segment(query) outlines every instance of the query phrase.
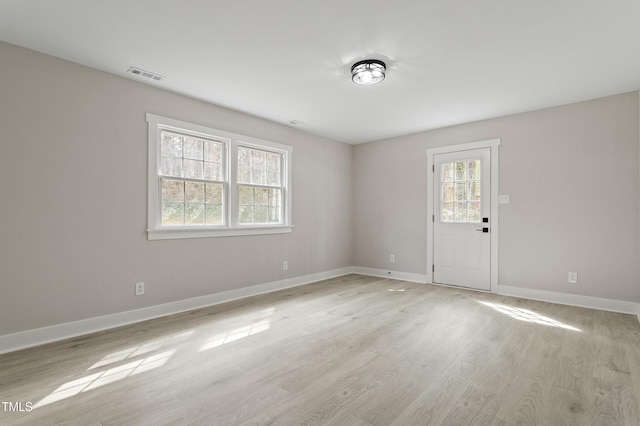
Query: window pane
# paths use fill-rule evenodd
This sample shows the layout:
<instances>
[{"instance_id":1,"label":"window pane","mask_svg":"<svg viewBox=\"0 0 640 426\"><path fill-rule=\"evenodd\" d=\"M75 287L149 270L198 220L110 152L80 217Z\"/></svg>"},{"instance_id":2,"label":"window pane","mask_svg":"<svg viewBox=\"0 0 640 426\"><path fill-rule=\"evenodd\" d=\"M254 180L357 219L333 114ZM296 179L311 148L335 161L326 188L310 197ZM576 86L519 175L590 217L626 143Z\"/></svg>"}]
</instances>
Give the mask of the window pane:
<instances>
[{"instance_id":1,"label":"window pane","mask_svg":"<svg viewBox=\"0 0 640 426\"><path fill-rule=\"evenodd\" d=\"M272 207L270 208L269 209L269 222L272 223L281 223L280 216L280 208Z\"/></svg>"},{"instance_id":2,"label":"window pane","mask_svg":"<svg viewBox=\"0 0 640 426\"><path fill-rule=\"evenodd\" d=\"M280 186L280 174L279 172L267 171L266 174L266 185L271 186Z\"/></svg>"},{"instance_id":3,"label":"window pane","mask_svg":"<svg viewBox=\"0 0 640 426\"><path fill-rule=\"evenodd\" d=\"M218 142L208 141L204 141L204 160L210 162L222 163L222 152L223 144Z\"/></svg>"},{"instance_id":4,"label":"window pane","mask_svg":"<svg viewBox=\"0 0 640 426\"><path fill-rule=\"evenodd\" d=\"M222 184L211 184L207 183L205 191L205 204L216 204L223 205L223 191Z\"/></svg>"},{"instance_id":5,"label":"window pane","mask_svg":"<svg viewBox=\"0 0 640 426\"><path fill-rule=\"evenodd\" d=\"M279 154L268 153L266 157L267 164L266 165L267 170L266 175L266 184L270 186L281 186L281 155Z\"/></svg>"},{"instance_id":6,"label":"window pane","mask_svg":"<svg viewBox=\"0 0 640 426\"><path fill-rule=\"evenodd\" d=\"M206 205L205 208L206 225L223 225L222 205Z\"/></svg>"},{"instance_id":7,"label":"window pane","mask_svg":"<svg viewBox=\"0 0 640 426\"><path fill-rule=\"evenodd\" d=\"M251 174L250 183L253 184L262 185L266 184L266 153L262 151L255 150L251 150L251 155L250 159L251 163Z\"/></svg>"},{"instance_id":8,"label":"window pane","mask_svg":"<svg viewBox=\"0 0 640 426\"><path fill-rule=\"evenodd\" d=\"M204 205L200 204L185 204L185 225L204 225Z\"/></svg>"},{"instance_id":9,"label":"window pane","mask_svg":"<svg viewBox=\"0 0 640 426\"><path fill-rule=\"evenodd\" d=\"M243 183L255 185L278 186L282 185L282 154L243 147L238 147L238 163L237 177L238 183Z\"/></svg>"},{"instance_id":10,"label":"window pane","mask_svg":"<svg viewBox=\"0 0 640 426\"><path fill-rule=\"evenodd\" d=\"M277 171L279 174L280 172L281 154L268 153L266 157L267 165L267 170L272 171Z\"/></svg>"},{"instance_id":11,"label":"window pane","mask_svg":"<svg viewBox=\"0 0 640 426\"><path fill-rule=\"evenodd\" d=\"M182 137L176 134L164 131L161 134L161 155L164 156L182 157Z\"/></svg>"},{"instance_id":12,"label":"window pane","mask_svg":"<svg viewBox=\"0 0 640 426\"><path fill-rule=\"evenodd\" d=\"M208 162L204 162L203 178L209 180L214 180L219 181L223 180L222 175L222 164L220 163Z\"/></svg>"},{"instance_id":13,"label":"window pane","mask_svg":"<svg viewBox=\"0 0 640 426\"><path fill-rule=\"evenodd\" d=\"M458 181L462 181L466 180L466 162L456 162L455 165L456 169L455 174L456 172L455 180Z\"/></svg>"},{"instance_id":14,"label":"window pane","mask_svg":"<svg viewBox=\"0 0 640 426\"><path fill-rule=\"evenodd\" d=\"M258 168L251 168L251 176L250 181L249 183L258 185L262 185L266 184L266 172L264 169Z\"/></svg>"},{"instance_id":15,"label":"window pane","mask_svg":"<svg viewBox=\"0 0 640 426\"><path fill-rule=\"evenodd\" d=\"M184 202L184 182L180 181L172 180L162 180L162 200L167 201Z\"/></svg>"},{"instance_id":16,"label":"window pane","mask_svg":"<svg viewBox=\"0 0 640 426\"><path fill-rule=\"evenodd\" d=\"M248 205L244 206L242 205L240 206L239 207L239 223L244 224L249 224L254 223L253 218L253 207L252 205Z\"/></svg>"},{"instance_id":17,"label":"window pane","mask_svg":"<svg viewBox=\"0 0 640 426\"><path fill-rule=\"evenodd\" d=\"M184 211L184 204L175 202L168 202L162 201L162 225L169 226L182 226L184 223L183 219Z\"/></svg>"},{"instance_id":18,"label":"window pane","mask_svg":"<svg viewBox=\"0 0 640 426\"><path fill-rule=\"evenodd\" d=\"M254 223L267 223L268 219L268 207L266 206L255 206L254 211Z\"/></svg>"},{"instance_id":19,"label":"window pane","mask_svg":"<svg viewBox=\"0 0 640 426\"><path fill-rule=\"evenodd\" d=\"M166 176L182 177L182 159L176 157L162 156L161 163L161 175Z\"/></svg>"},{"instance_id":20,"label":"window pane","mask_svg":"<svg viewBox=\"0 0 640 426\"><path fill-rule=\"evenodd\" d=\"M242 205L250 205L254 204L253 191L253 187L239 186L239 204Z\"/></svg>"},{"instance_id":21,"label":"window pane","mask_svg":"<svg viewBox=\"0 0 640 426\"><path fill-rule=\"evenodd\" d=\"M186 158L198 160L203 160L203 140L191 137L184 137L183 153L183 157Z\"/></svg>"},{"instance_id":22,"label":"window pane","mask_svg":"<svg viewBox=\"0 0 640 426\"><path fill-rule=\"evenodd\" d=\"M238 174L237 179L238 183L250 183L250 168L246 167L248 168L239 168L238 170Z\"/></svg>"},{"instance_id":23,"label":"window pane","mask_svg":"<svg viewBox=\"0 0 640 426\"><path fill-rule=\"evenodd\" d=\"M250 183L250 150L239 146L238 151L238 160L237 181L240 183Z\"/></svg>"},{"instance_id":24,"label":"window pane","mask_svg":"<svg viewBox=\"0 0 640 426\"><path fill-rule=\"evenodd\" d=\"M201 161L186 159L183 160L184 168L184 176L182 176L186 178L203 179L203 162Z\"/></svg>"},{"instance_id":25,"label":"window pane","mask_svg":"<svg viewBox=\"0 0 640 426\"><path fill-rule=\"evenodd\" d=\"M281 205L281 190L279 189L270 189L269 192L269 206L276 207L282 206Z\"/></svg>"},{"instance_id":26,"label":"window pane","mask_svg":"<svg viewBox=\"0 0 640 426\"><path fill-rule=\"evenodd\" d=\"M254 190L255 198L254 196L254 201L256 205L264 206L268 205L268 191L270 190L263 188L255 188Z\"/></svg>"},{"instance_id":27,"label":"window pane","mask_svg":"<svg viewBox=\"0 0 640 426\"><path fill-rule=\"evenodd\" d=\"M205 184L197 182L185 182L185 201L188 203L193 203L204 204L204 196Z\"/></svg>"}]
</instances>

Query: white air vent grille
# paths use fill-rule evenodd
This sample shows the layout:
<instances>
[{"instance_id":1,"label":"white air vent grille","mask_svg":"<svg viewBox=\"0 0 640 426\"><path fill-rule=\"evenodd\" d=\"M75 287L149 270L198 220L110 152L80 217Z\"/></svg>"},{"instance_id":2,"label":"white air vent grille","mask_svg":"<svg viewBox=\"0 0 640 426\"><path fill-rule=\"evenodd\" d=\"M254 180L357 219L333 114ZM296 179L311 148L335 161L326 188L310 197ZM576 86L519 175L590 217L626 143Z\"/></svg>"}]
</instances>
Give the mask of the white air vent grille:
<instances>
[{"instance_id":1,"label":"white air vent grille","mask_svg":"<svg viewBox=\"0 0 640 426\"><path fill-rule=\"evenodd\" d=\"M136 75L140 77L148 78L153 80L160 81L164 79L166 77L151 72L140 69L135 67L132 67L126 72Z\"/></svg>"}]
</instances>

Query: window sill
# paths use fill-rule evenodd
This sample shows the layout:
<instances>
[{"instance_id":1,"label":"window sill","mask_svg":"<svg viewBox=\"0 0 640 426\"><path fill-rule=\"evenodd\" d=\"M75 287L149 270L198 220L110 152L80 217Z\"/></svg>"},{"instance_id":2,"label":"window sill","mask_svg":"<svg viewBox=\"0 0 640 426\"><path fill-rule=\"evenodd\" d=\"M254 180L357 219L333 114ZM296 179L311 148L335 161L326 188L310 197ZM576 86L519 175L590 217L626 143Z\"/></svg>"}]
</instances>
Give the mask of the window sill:
<instances>
[{"instance_id":1,"label":"window sill","mask_svg":"<svg viewBox=\"0 0 640 426\"><path fill-rule=\"evenodd\" d=\"M180 228L148 229L148 240L182 239L242 236L261 235L276 234L291 233L294 227L293 225L277 225L275 226L250 226L234 228L211 228L207 229L199 228Z\"/></svg>"}]
</instances>

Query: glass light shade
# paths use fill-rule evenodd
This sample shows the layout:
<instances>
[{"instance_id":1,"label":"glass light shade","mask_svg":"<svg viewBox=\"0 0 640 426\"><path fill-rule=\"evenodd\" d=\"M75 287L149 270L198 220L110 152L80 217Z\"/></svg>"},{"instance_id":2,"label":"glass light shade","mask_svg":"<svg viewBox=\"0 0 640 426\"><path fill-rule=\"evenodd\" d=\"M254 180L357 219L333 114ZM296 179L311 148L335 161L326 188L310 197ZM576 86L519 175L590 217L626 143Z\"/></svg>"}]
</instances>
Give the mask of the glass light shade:
<instances>
[{"instance_id":1,"label":"glass light shade","mask_svg":"<svg viewBox=\"0 0 640 426\"><path fill-rule=\"evenodd\" d=\"M351 70L352 74L352 81L357 84L362 85L370 85L378 83L384 80L385 78L386 65L382 61L376 60L365 60L357 62L353 65Z\"/></svg>"}]
</instances>

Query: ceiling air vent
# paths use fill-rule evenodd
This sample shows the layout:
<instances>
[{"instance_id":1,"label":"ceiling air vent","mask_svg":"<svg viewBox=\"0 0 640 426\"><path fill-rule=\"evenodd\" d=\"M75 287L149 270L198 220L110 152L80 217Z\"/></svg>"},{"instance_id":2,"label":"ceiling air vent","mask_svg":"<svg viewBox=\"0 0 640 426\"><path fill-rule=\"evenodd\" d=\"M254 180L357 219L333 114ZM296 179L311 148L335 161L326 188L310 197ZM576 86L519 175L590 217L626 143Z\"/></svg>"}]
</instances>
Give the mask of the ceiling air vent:
<instances>
[{"instance_id":1,"label":"ceiling air vent","mask_svg":"<svg viewBox=\"0 0 640 426\"><path fill-rule=\"evenodd\" d=\"M136 75L140 77L148 78L153 80L160 81L164 79L166 77L151 72L140 69L138 68L132 67L126 72Z\"/></svg>"}]
</instances>

